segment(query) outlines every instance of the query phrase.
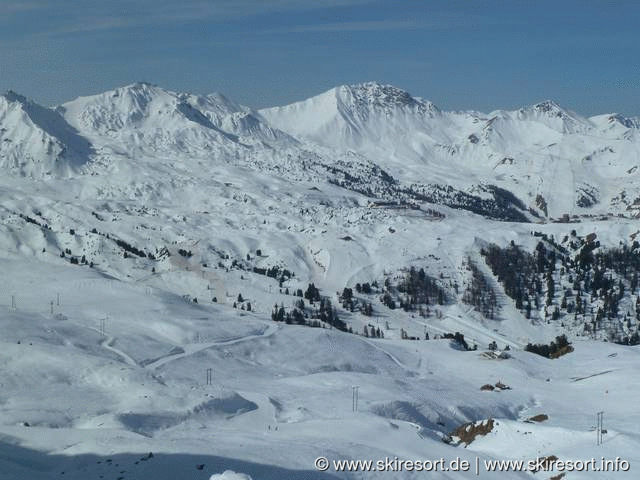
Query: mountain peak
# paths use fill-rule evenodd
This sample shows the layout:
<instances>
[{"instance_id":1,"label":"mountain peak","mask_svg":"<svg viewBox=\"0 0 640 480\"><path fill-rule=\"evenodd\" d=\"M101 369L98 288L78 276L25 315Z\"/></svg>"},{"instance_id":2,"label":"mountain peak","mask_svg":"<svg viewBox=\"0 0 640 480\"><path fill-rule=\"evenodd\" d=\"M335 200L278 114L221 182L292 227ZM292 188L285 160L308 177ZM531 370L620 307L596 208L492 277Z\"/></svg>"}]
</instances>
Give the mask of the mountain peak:
<instances>
[{"instance_id":1,"label":"mountain peak","mask_svg":"<svg viewBox=\"0 0 640 480\"><path fill-rule=\"evenodd\" d=\"M389 84L382 84L375 82L366 82L362 83L349 85L343 85L336 88L343 92L349 92L355 95L372 99L383 100L391 102L396 102L402 105L414 103L415 101L408 92Z\"/></svg>"},{"instance_id":2,"label":"mountain peak","mask_svg":"<svg viewBox=\"0 0 640 480\"><path fill-rule=\"evenodd\" d=\"M520 119L525 119L534 120L545 124L549 127L563 133L574 133L587 130L593 127L592 123L589 120L582 117L577 114L562 107L553 100L547 100L528 107L522 108L517 112Z\"/></svg>"},{"instance_id":3,"label":"mountain peak","mask_svg":"<svg viewBox=\"0 0 640 480\"><path fill-rule=\"evenodd\" d=\"M110 92L112 97L122 96L139 99L145 99L148 101L161 96L172 97L176 97L176 94L168 91L156 85L145 82L137 82L126 86L118 88Z\"/></svg>"},{"instance_id":4,"label":"mountain peak","mask_svg":"<svg viewBox=\"0 0 640 480\"><path fill-rule=\"evenodd\" d=\"M90 142L69 125L59 113L49 108L40 105L13 91L10 90L0 96L0 133L4 132L5 137L0 145L0 167L23 176L38 177L55 174L65 176L77 171L90 162L95 152Z\"/></svg>"},{"instance_id":5,"label":"mountain peak","mask_svg":"<svg viewBox=\"0 0 640 480\"><path fill-rule=\"evenodd\" d=\"M392 110L401 109L406 109L411 110L415 113L434 113L439 111L433 103L412 96L406 91L391 85L374 82L367 82L358 84L338 86L334 90L337 98L359 109L365 109L380 110L390 114Z\"/></svg>"},{"instance_id":6,"label":"mountain peak","mask_svg":"<svg viewBox=\"0 0 640 480\"><path fill-rule=\"evenodd\" d=\"M131 84L120 87L115 90L118 91L167 91L158 85L143 81L139 81Z\"/></svg>"},{"instance_id":7,"label":"mountain peak","mask_svg":"<svg viewBox=\"0 0 640 480\"><path fill-rule=\"evenodd\" d=\"M144 82L138 82L99 94L80 98L62 105L57 110L76 126L84 125L101 132L114 132L130 126L138 126L143 122L154 116L168 117L175 111L177 105L180 101L175 93L162 89L161 87Z\"/></svg>"},{"instance_id":8,"label":"mountain peak","mask_svg":"<svg viewBox=\"0 0 640 480\"><path fill-rule=\"evenodd\" d=\"M619 114L610 114L608 118L609 123L618 123L626 128L640 129L640 119L636 118L631 118L625 117Z\"/></svg>"},{"instance_id":9,"label":"mountain peak","mask_svg":"<svg viewBox=\"0 0 640 480\"><path fill-rule=\"evenodd\" d=\"M8 90L8 91L1 95L9 102L17 102L23 104L28 103L28 101L26 97L20 94L19 94L12 90Z\"/></svg>"},{"instance_id":10,"label":"mountain peak","mask_svg":"<svg viewBox=\"0 0 640 480\"><path fill-rule=\"evenodd\" d=\"M311 98L282 107L260 110L260 114L274 127L290 135L341 148L357 148L371 140L371 144L379 145L382 138L393 139L406 138L414 133L422 138L433 125L433 120L439 116L439 111L432 103L416 97L397 87L371 82L338 86Z\"/></svg>"},{"instance_id":11,"label":"mountain peak","mask_svg":"<svg viewBox=\"0 0 640 480\"><path fill-rule=\"evenodd\" d=\"M564 112L564 111L555 101L551 100L546 100L534 105L533 108L543 113L552 113L554 114Z\"/></svg>"},{"instance_id":12,"label":"mountain peak","mask_svg":"<svg viewBox=\"0 0 640 480\"><path fill-rule=\"evenodd\" d=\"M556 102L552 100L546 100L527 107L521 108L519 112L526 114L532 114L541 115L550 118L558 117L564 119L571 118L578 119L577 115L570 112L562 107Z\"/></svg>"},{"instance_id":13,"label":"mountain peak","mask_svg":"<svg viewBox=\"0 0 640 480\"><path fill-rule=\"evenodd\" d=\"M130 83L129 87L146 88L160 88L158 85L150 82L144 81L138 81L131 84Z\"/></svg>"}]
</instances>

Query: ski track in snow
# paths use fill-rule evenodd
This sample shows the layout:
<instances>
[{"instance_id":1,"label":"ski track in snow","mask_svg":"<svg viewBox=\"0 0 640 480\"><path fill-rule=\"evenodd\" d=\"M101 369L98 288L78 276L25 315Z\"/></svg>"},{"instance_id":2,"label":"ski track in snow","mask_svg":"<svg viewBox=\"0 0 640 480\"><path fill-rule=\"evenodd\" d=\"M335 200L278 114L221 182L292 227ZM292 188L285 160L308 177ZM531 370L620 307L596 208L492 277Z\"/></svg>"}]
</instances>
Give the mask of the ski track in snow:
<instances>
[{"instance_id":1,"label":"ski track in snow","mask_svg":"<svg viewBox=\"0 0 640 480\"><path fill-rule=\"evenodd\" d=\"M265 323L266 328L262 333L243 336L226 340L209 342L202 344L197 344L183 345L181 348L185 351L172 355L170 354L154 360L150 363L146 363L142 366L149 369L157 369L166 364L201 352L215 347L232 345L257 339L267 338L273 335L279 328L277 324L269 323Z\"/></svg>"},{"instance_id":2,"label":"ski track in snow","mask_svg":"<svg viewBox=\"0 0 640 480\"><path fill-rule=\"evenodd\" d=\"M138 366L138 363L129 355L125 352L113 346L117 338L112 336L108 336L100 342L100 346L116 354L122 358L128 365L133 366Z\"/></svg>"}]
</instances>

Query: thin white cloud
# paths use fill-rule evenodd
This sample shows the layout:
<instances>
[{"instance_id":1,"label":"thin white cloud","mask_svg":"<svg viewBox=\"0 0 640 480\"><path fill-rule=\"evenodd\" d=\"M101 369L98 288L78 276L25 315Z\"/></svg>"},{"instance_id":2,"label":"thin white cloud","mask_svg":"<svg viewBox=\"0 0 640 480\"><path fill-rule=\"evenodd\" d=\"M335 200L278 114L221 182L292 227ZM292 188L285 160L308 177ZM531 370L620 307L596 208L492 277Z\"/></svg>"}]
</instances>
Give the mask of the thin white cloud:
<instances>
[{"instance_id":1,"label":"thin white cloud","mask_svg":"<svg viewBox=\"0 0 640 480\"><path fill-rule=\"evenodd\" d=\"M221 20L226 18L254 16L270 12L280 12L339 7L372 3L371 0L247 0L191 1L179 3L156 0L139 0L135 2L117 2L108 7L100 1L80 7L68 12L70 19L67 23L51 31L44 33L59 35L152 25L178 23L200 20Z\"/></svg>"},{"instance_id":2,"label":"thin white cloud","mask_svg":"<svg viewBox=\"0 0 640 480\"><path fill-rule=\"evenodd\" d=\"M214 2L198 0L179 3L165 0L138 0L134 2L119 0L108 4L101 0L88 0L83 6L63 11L64 15L58 15L59 23L39 33L44 36L60 36L159 25L166 25L206 20L220 20L254 16L272 12L298 11L372 4L372 0L219 0ZM278 28L251 32L258 34L325 33L380 31L437 30L450 30L474 28L483 25L498 25L506 22L488 17L458 13L438 12L431 15L418 18L386 18L374 20L284 25ZM35 1L23 1L0 7L0 16L4 12L15 12L51 7Z\"/></svg>"},{"instance_id":3,"label":"thin white cloud","mask_svg":"<svg viewBox=\"0 0 640 480\"><path fill-rule=\"evenodd\" d=\"M308 33L328 33L351 32L382 31L397 30L405 31L414 30L451 30L475 28L480 26L513 24L515 22L501 20L483 16L446 13L439 13L420 19L389 19L365 21L353 21L300 25L283 26L283 28L263 30L257 33L266 34Z\"/></svg>"},{"instance_id":4,"label":"thin white cloud","mask_svg":"<svg viewBox=\"0 0 640 480\"><path fill-rule=\"evenodd\" d=\"M22 2L0 3L0 16L8 16L23 12L35 10L41 8L42 6L36 2L30 1L24 1Z\"/></svg>"},{"instance_id":5,"label":"thin white cloud","mask_svg":"<svg viewBox=\"0 0 640 480\"><path fill-rule=\"evenodd\" d=\"M324 33L337 32L360 31L406 30L428 28L428 25L424 23L413 21L383 20L377 21L365 21L343 22L309 25L294 26L277 30L268 30L262 31L259 33Z\"/></svg>"},{"instance_id":6,"label":"thin white cloud","mask_svg":"<svg viewBox=\"0 0 640 480\"><path fill-rule=\"evenodd\" d=\"M309 10L325 8L345 7L354 5L371 4L376 3L371 0L239 0L235 1L231 1L215 2L221 4L226 9L231 9L240 12L250 13L251 10L263 12L273 10L279 11L296 10Z\"/></svg>"}]
</instances>

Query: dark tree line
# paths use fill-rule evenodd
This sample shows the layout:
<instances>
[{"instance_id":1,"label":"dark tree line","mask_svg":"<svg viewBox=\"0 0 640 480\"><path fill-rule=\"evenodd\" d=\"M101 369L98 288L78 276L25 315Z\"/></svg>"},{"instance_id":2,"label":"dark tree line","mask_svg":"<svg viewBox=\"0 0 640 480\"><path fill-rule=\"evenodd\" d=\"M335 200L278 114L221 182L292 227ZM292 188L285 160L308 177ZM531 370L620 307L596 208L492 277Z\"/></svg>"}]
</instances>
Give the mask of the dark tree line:
<instances>
[{"instance_id":1,"label":"dark tree line","mask_svg":"<svg viewBox=\"0 0 640 480\"><path fill-rule=\"evenodd\" d=\"M471 283L466 290L463 296L463 302L464 302L477 308L483 316L490 319L494 319L498 308L495 292L488 282L484 275L481 273L476 264L469 260L468 264L472 274Z\"/></svg>"},{"instance_id":2,"label":"dark tree line","mask_svg":"<svg viewBox=\"0 0 640 480\"><path fill-rule=\"evenodd\" d=\"M509 191L493 185L486 185L481 188L493 196L493 199L483 198L446 186L435 184L429 185L413 185L404 192L416 200L445 205L457 209L463 209L487 217L505 221L530 222L525 212L527 207L516 196Z\"/></svg>"},{"instance_id":3,"label":"dark tree line","mask_svg":"<svg viewBox=\"0 0 640 480\"><path fill-rule=\"evenodd\" d=\"M438 281L425 273L424 269L418 270L413 266L394 283L391 277L386 278L382 290L382 294L379 298L380 302L388 308L393 309L400 308L407 312L419 312L424 315L430 305L445 305L449 300L446 289L440 285Z\"/></svg>"},{"instance_id":4,"label":"dark tree line","mask_svg":"<svg viewBox=\"0 0 640 480\"><path fill-rule=\"evenodd\" d=\"M572 351L572 348L565 334L557 336L556 339L549 344L534 344L528 343L525 348L525 351L531 352L549 358L554 358L568 352Z\"/></svg>"},{"instance_id":5,"label":"dark tree line","mask_svg":"<svg viewBox=\"0 0 640 480\"><path fill-rule=\"evenodd\" d=\"M296 301L294 307L290 311L286 311L283 305L275 305L271 316L272 320L289 324L306 325L314 327L321 327L325 324L342 331L347 332L351 332L351 330L344 321L340 319L337 311L328 298L320 295L319 291L312 282L303 295L309 301L311 306L307 308L302 298Z\"/></svg>"},{"instance_id":6,"label":"dark tree line","mask_svg":"<svg viewBox=\"0 0 640 480\"><path fill-rule=\"evenodd\" d=\"M512 243L508 248L503 249L494 244L481 250L487 264L502 285L506 294L514 300L518 309L523 309L526 303L530 303L531 297L537 298L542 290L542 284L537 275L542 267L549 264L546 258L546 250L538 250L536 256L530 254Z\"/></svg>"},{"instance_id":7,"label":"dark tree line","mask_svg":"<svg viewBox=\"0 0 640 480\"><path fill-rule=\"evenodd\" d=\"M281 284L286 281L290 279L294 276L292 272L285 268L282 268L278 266L273 266L264 268L260 267L254 266L252 271L260 275L264 275L271 278L277 279Z\"/></svg>"},{"instance_id":8,"label":"dark tree line","mask_svg":"<svg viewBox=\"0 0 640 480\"><path fill-rule=\"evenodd\" d=\"M339 300L342 304L343 308L351 312L358 311L367 316L373 316L373 307L371 302L354 297L352 288L345 287L339 296ZM357 283L356 292L360 286L360 291L362 291L361 285ZM370 292L370 286L367 284Z\"/></svg>"},{"instance_id":9,"label":"dark tree line","mask_svg":"<svg viewBox=\"0 0 640 480\"><path fill-rule=\"evenodd\" d=\"M416 311L418 305L425 305L436 304L441 305L445 304L447 297L445 290L439 286L435 279L427 275L422 267L418 270L412 266L404 277L397 284L397 290L406 295L400 306L406 311Z\"/></svg>"},{"instance_id":10,"label":"dark tree line","mask_svg":"<svg viewBox=\"0 0 640 480\"><path fill-rule=\"evenodd\" d=\"M458 346L462 349L467 350L477 350L477 346L474 345L474 348L471 348L466 341L463 334L459 332L455 332L455 334L449 333L443 334L442 338L450 339L456 342Z\"/></svg>"}]
</instances>

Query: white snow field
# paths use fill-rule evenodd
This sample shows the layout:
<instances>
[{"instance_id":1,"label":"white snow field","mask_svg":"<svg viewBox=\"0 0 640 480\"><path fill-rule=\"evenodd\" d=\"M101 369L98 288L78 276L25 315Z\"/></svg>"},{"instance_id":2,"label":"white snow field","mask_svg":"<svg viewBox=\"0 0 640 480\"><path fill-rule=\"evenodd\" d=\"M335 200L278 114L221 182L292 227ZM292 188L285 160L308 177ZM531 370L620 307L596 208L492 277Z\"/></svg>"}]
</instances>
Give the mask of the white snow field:
<instances>
[{"instance_id":1,"label":"white snow field","mask_svg":"<svg viewBox=\"0 0 640 480\"><path fill-rule=\"evenodd\" d=\"M170 92L152 85L136 84L48 109L9 91L0 100L0 479L193 479L236 480L306 479L531 478L599 479L638 478L640 469L639 348L594 340L575 327L536 316L526 318L483 262L480 251L485 244L519 244L533 252L540 234L584 237L595 233L603 248L633 243L638 233L640 121L612 115L584 118L549 101L513 112L445 112L394 87L371 84L340 87L298 104L256 111L215 94L207 96ZM411 267L424 268L451 296L424 316L383 306L380 291L354 294L359 302L372 302L371 317L340 304L338 293L357 284L397 280ZM310 283L315 283L353 333L342 332L321 321L318 328L272 321L274 304L291 312ZM471 279L469 261L477 263L496 294L499 309L493 320L462 300ZM552 456L561 462L578 462L568 471L491 471L486 462L502 460L528 461ZM546 343L567 333L575 351L553 360L523 350L527 343ZM339 471L333 461L371 460L376 470ZM470 421L481 431L470 443L448 436ZM467 351L442 335L456 332L479 349ZM468 471L443 471L439 462L468 461ZM363 327L381 330L385 338L364 337ZM597 436L597 412L603 412L604 434ZM427 461L429 471L400 464ZM498 352L486 349L495 340Z\"/></svg>"},{"instance_id":2,"label":"white snow field","mask_svg":"<svg viewBox=\"0 0 640 480\"><path fill-rule=\"evenodd\" d=\"M1 339L0 477L5 478L150 478L204 478L231 469L258 478L418 478L426 472L381 472L362 474L313 471L314 458L375 460L397 457L404 460L453 459L528 459L552 454L565 461L621 457L632 465L631 471L612 473L610 478L634 478L633 467L640 461L635 398L640 387L637 377L638 353L634 348L589 341L575 341L576 352L554 361L512 348L509 360L487 358L483 351L464 352L452 347L449 340L414 341L366 338L333 330L276 324L262 315L211 305L195 305L164 291L119 282L86 269L31 260L3 260L3 291L17 292L15 310L5 304L0 311ZM443 444L441 431L449 432L465 422L489 418L498 421L493 431L466 447ZM596 445L595 421L597 411L604 411L607 431L602 445ZM481 385L500 382L512 388L501 391L480 391ZM520 478L514 473L481 472L480 478ZM524 420L539 414L548 414L549 420L535 425ZM437 478L475 477L473 473L438 473ZM359 385L358 412L353 411L351 388ZM569 478L603 478L601 474L571 472ZM52 316L49 299L55 299Z\"/></svg>"}]
</instances>

